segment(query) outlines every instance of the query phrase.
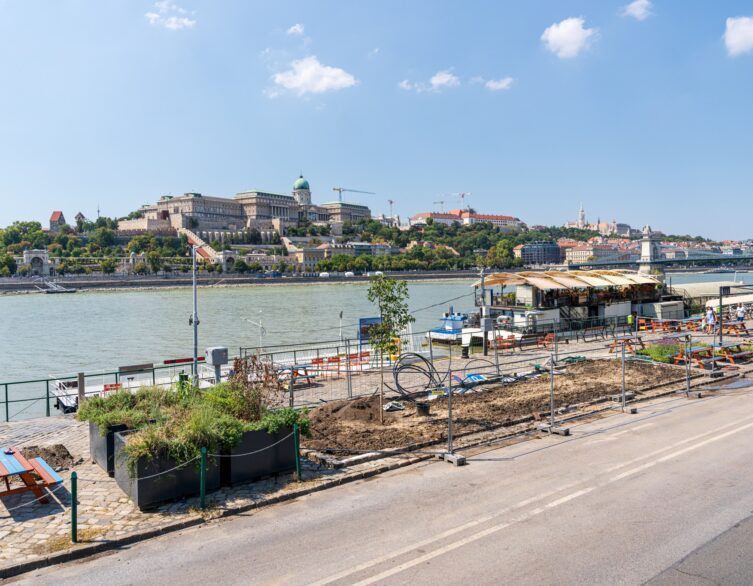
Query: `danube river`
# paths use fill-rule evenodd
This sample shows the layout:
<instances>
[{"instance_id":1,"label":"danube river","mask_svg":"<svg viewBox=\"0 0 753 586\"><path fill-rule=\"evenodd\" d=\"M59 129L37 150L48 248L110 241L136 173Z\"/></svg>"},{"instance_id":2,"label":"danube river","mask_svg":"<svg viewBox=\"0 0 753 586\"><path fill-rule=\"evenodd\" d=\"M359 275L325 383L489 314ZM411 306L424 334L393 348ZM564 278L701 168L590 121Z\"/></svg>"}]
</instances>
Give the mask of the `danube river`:
<instances>
[{"instance_id":1,"label":"danube river","mask_svg":"<svg viewBox=\"0 0 753 586\"><path fill-rule=\"evenodd\" d=\"M190 288L145 290L89 291L68 295L29 294L0 296L0 382L41 378L85 371L111 370L123 365L160 362L168 358L190 357L192 353L192 329L187 322L193 308ZM227 346L236 355L239 347L259 346L260 321L266 331L260 340L264 346L339 339L341 310L344 337L355 337L358 318L375 316L377 312L367 298L368 283L314 283L308 284L290 284L205 288L199 289L199 353L209 346ZM472 279L413 282L409 284L411 310L415 312L414 333L439 326L439 316L452 303L457 311L469 311L473 306ZM735 275L731 274L672 274L672 283L731 280ZM753 284L753 273L739 273L736 280Z\"/></svg>"},{"instance_id":2,"label":"danube river","mask_svg":"<svg viewBox=\"0 0 753 586\"><path fill-rule=\"evenodd\" d=\"M193 340L189 318L192 312L192 293L190 288L100 291L80 291L74 294L53 295L35 294L0 296L0 382L32 379L105 369L112 370L124 365L160 362L165 359L192 356ZM358 318L379 315L367 298L368 283L316 283L202 288L198 290L199 318L199 352L210 346L227 346L232 354L237 354L239 347L259 346L261 322L265 332L260 339L265 346L340 339L340 311L343 337L355 338ZM409 305L416 318L413 329L417 332L439 326L439 317L451 302L459 312L473 308L473 279L409 282Z\"/></svg>"}]
</instances>

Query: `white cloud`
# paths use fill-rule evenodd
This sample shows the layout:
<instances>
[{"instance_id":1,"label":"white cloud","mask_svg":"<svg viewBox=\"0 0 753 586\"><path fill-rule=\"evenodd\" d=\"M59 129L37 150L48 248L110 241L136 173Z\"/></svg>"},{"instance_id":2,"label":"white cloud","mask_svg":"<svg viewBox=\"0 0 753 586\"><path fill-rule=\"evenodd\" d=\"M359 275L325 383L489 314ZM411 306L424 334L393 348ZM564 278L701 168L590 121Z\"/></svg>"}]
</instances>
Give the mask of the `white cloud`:
<instances>
[{"instance_id":1,"label":"white cloud","mask_svg":"<svg viewBox=\"0 0 753 586\"><path fill-rule=\"evenodd\" d=\"M576 57L580 52L588 47L592 39L597 32L595 28L584 28L585 20L581 17L570 17L558 23L553 24L545 30L541 37L547 49L554 53L560 58L564 59Z\"/></svg>"},{"instance_id":2,"label":"white cloud","mask_svg":"<svg viewBox=\"0 0 753 586\"><path fill-rule=\"evenodd\" d=\"M623 7L621 14L624 16L630 16L640 21L644 20L650 16L652 5L651 0L636 0Z\"/></svg>"},{"instance_id":3,"label":"white cloud","mask_svg":"<svg viewBox=\"0 0 753 586\"><path fill-rule=\"evenodd\" d=\"M378 55L380 51L380 49L381 48L377 47L373 49L368 53L369 58L370 57L374 57Z\"/></svg>"},{"instance_id":4,"label":"white cloud","mask_svg":"<svg viewBox=\"0 0 753 586\"><path fill-rule=\"evenodd\" d=\"M444 89L458 87L461 83L459 78L449 70L440 70L431 77L428 82L412 82L406 79L398 83L399 87L404 90L414 90L418 92L425 92L430 91L435 92L439 92Z\"/></svg>"},{"instance_id":5,"label":"white cloud","mask_svg":"<svg viewBox=\"0 0 753 586\"><path fill-rule=\"evenodd\" d=\"M272 78L277 87L266 92L268 96L273 97L280 94L280 89L289 91L299 96L311 93L317 94L344 89L355 85L359 82L354 76L342 69L321 64L315 56L309 56L302 59L293 61L288 70L274 74Z\"/></svg>"},{"instance_id":6,"label":"white cloud","mask_svg":"<svg viewBox=\"0 0 753 586\"><path fill-rule=\"evenodd\" d=\"M484 83L486 88L492 91L505 91L510 89L514 83L514 79L511 77L506 77L496 80L489 80Z\"/></svg>"},{"instance_id":7,"label":"white cloud","mask_svg":"<svg viewBox=\"0 0 753 586\"><path fill-rule=\"evenodd\" d=\"M197 21L189 15L188 11L173 2L169 0L160 0L154 3L153 10L145 13L145 17L149 24L161 26L170 30L174 30L189 29L195 26Z\"/></svg>"},{"instance_id":8,"label":"white cloud","mask_svg":"<svg viewBox=\"0 0 753 586\"><path fill-rule=\"evenodd\" d=\"M429 83L433 91L439 91L444 88L452 88L460 85L460 81L458 77L453 74L450 70L443 70L438 72L433 76L431 78Z\"/></svg>"},{"instance_id":9,"label":"white cloud","mask_svg":"<svg viewBox=\"0 0 753 586\"><path fill-rule=\"evenodd\" d=\"M726 29L724 35L724 40L729 56L736 56L753 51L753 17L731 17L726 19Z\"/></svg>"},{"instance_id":10,"label":"white cloud","mask_svg":"<svg viewBox=\"0 0 753 586\"><path fill-rule=\"evenodd\" d=\"M292 36L302 36L304 33L304 25L300 23L296 23L286 30L286 34Z\"/></svg>"}]
</instances>

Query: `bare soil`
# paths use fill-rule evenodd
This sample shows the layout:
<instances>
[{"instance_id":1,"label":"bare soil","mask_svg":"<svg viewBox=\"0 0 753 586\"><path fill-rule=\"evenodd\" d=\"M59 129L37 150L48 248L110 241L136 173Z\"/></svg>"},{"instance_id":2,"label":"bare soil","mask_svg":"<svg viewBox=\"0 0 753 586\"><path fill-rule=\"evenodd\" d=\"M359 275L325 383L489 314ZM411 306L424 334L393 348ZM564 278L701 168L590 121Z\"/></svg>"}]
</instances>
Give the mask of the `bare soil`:
<instances>
[{"instance_id":1,"label":"bare soil","mask_svg":"<svg viewBox=\"0 0 753 586\"><path fill-rule=\"evenodd\" d=\"M74 459L65 446L61 444L56 444L49 446L24 446L21 450L23 454L26 458L41 457L56 471L64 470L70 468L74 463Z\"/></svg>"},{"instance_id":2,"label":"bare soil","mask_svg":"<svg viewBox=\"0 0 753 586\"><path fill-rule=\"evenodd\" d=\"M360 451L404 447L419 443L445 440L447 436L447 400L444 396L430 402L430 417L417 417L413 403L401 400L406 410L384 413L384 425L380 424L379 395L369 397L350 400L331 401L310 412L312 437L303 440L303 448L322 450ZM549 414L550 383L548 374L538 378L514 383L489 385L463 395L453 395L453 433L458 434L487 430L536 413ZM592 360L567 366L560 374L555 374L555 409L591 401L621 392L621 366L618 360ZM663 383L684 380L684 374L669 366L630 362L626 364L626 390L641 396L643 391Z\"/></svg>"}]
</instances>

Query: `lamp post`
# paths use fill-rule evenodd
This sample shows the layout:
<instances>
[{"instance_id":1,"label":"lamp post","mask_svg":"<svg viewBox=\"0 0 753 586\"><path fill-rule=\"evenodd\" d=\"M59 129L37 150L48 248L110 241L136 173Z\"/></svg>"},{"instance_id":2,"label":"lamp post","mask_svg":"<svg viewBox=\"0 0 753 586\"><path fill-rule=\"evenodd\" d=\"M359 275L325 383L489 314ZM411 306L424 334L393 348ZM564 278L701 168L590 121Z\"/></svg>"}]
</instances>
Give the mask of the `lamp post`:
<instances>
[{"instance_id":1,"label":"lamp post","mask_svg":"<svg viewBox=\"0 0 753 586\"><path fill-rule=\"evenodd\" d=\"M193 326L193 351L192 374L194 381L194 385L198 384L198 327L199 323L198 312L197 287L197 246L192 245L192 281L193 303L193 312L188 324Z\"/></svg>"}]
</instances>

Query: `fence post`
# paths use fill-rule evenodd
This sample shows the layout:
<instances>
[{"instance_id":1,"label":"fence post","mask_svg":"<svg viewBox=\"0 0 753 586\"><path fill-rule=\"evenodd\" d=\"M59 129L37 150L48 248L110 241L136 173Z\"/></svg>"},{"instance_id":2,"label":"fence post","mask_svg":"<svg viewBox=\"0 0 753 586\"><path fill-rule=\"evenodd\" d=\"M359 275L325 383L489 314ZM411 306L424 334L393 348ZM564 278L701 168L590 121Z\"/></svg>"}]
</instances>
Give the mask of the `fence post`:
<instances>
[{"instance_id":1,"label":"fence post","mask_svg":"<svg viewBox=\"0 0 753 586\"><path fill-rule=\"evenodd\" d=\"M452 416L452 397L453 393L452 384L452 371L450 368L449 372L448 383L448 454L453 454L453 439Z\"/></svg>"},{"instance_id":2,"label":"fence post","mask_svg":"<svg viewBox=\"0 0 753 586\"><path fill-rule=\"evenodd\" d=\"M622 411L625 412L626 401L625 378L625 343L623 339L621 346L621 379L622 377L621 386L621 394Z\"/></svg>"},{"instance_id":3,"label":"fence post","mask_svg":"<svg viewBox=\"0 0 753 586\"><path fill-rule=\"evenodd\" d=\"M349 339L345 339L346 351L346 370L347 388L348 398L352 398L352 383L351 362L351 358L350 343Z\"/></svg>"},{"instance_id":4,"label":"fence post","mask_svg":"<svg viewBox=\"0 0 753 586\"><path fill-rule=\"evenodd\" d=\"M153 366L152 371L152 385L155 386L156 386L156 370Z\"/></svg>"},{"instance_id":5,"label":"fence post","mask_svg":"<svg viewBox=\"0 0 753 586\"><path fill-rule=\"evenodd\" d=\"M200 508L203 509L205 508L206 485L206 468L207 448L203 446L200 451Z\"/></svg>"},{"instance_id":6,"label":"fence post","mask_svg":"<svg viewBox=\"0 0 753 586\"><path fill-rule=\"evenodd\" d=\"M555 361L558 360L558 332L559 334L558 322L554 322L554 351Z\"/></svg>"},{"instance_id":7,"label":"fence post","mask_svg":"<svg viewBox=\"0 0 753 586\"><path fill-rule=\"evenodd\" d=\"M77 475L76 471L72 471L70 479L71 483L71 540L74 544L78 542L77 529Z\"/></svg>"},{"instance_id":8,"label":"fence post","mask_svg":"<svg viewBox=\"0 0 753 586\"><path fill-rule=\"evenodd\" d=\"M555 411L554 380L554 354L553 351L550 355L550 424L549 431L550 435L553 434L554 427L555 421Z\"/></svg>"},{"instance_id":9,"label":"fence post","mask_svg":"<svg viewBox=\"0 0 753 586\"><path fill-rule=\"evenodd\" d=\"M492 328L493 337L494 351L496 374L498 377L500 374L499 351L498 348L498 337L497 333L496 324Z\"/></svg>"},{"instance_id":10,"label":"fence post","mask_svg":"<svg viewBox=\"0 0 753 586\"><path fill-rule=\"evenodd\" d=\"M50 396L49 383L49 379L48 379L44 382L46 382L46 416L49 417L50 415Z\"/></svg>"},{"instance_id":11,"label":"fence post","mask_svg":"<svg viewBox=\"0 0 753 586\"><path fill-rule=\"evenodd\" d=\"M302 482L301 475L300 461L299 446L299 428L298 423L295 423L293 427L294 449L295 460L296 478L298 482Z\"/></svg>"},{"instance_id":12,"label":"fence post","mask_svg":"<svg viewBox=\"0 0 753 586\"><path fill-rule=\"evenodd\" d=\"M4 386L5 410L5 416L6 422L9 422L9 412L8 385L6 382Z\"/></svg>"},{"instance_id":13,"label":"fence post","mask_svg":"<svg viewBox=\"0 0 753 586\"><path fill-rule=\"evenodd\" d=\"M690 359L689 355L690 347L692 347L692 335L688 334L685 340L685 354L686 376L686 397L689 396L690 390Z\"/></svg>"},{"instance_id":14,"label":"fence post","mask_svg":"<svg viewBox=\"0 0 753 586\"><path fill-rule=\"evenodd\" d=\"M295 366L291 364L290 370L291 368L289 383L289 407L294 409L294 388L295 370Z\"/></svg>"},{"instance_id":15,"label":"fence post","mask_svg":"<svg viewBox=\"0 0 753 586\"><path fill-rule=\"evenodd\" d=\"M85 373L80 372L77 376L77 385L78 401L78 405L81 406L85 399Z\"/></svg>"}]
</instances>

